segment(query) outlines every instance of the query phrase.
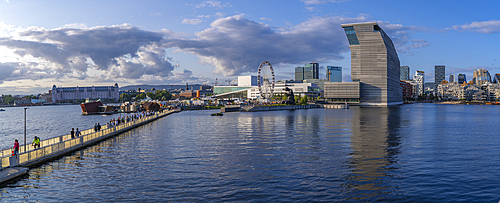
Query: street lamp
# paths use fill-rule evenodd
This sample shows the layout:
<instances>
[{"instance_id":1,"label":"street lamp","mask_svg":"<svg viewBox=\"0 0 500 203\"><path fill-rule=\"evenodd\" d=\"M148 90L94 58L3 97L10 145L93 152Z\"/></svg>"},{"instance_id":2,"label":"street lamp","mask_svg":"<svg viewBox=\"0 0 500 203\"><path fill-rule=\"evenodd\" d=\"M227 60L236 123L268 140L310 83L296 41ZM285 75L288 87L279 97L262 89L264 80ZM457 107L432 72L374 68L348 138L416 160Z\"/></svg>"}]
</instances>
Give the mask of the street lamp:
<instances>
[{"instance_id":1,"label":"street lamp","mask_svg":"<svg viewBox=\"0 0 500 203\"><path fill-rule=\"evenodd\" d=\"M24 110L24 152L26 152L26 109L29 109L25 107Z\"/></svg>"}]
</instances>

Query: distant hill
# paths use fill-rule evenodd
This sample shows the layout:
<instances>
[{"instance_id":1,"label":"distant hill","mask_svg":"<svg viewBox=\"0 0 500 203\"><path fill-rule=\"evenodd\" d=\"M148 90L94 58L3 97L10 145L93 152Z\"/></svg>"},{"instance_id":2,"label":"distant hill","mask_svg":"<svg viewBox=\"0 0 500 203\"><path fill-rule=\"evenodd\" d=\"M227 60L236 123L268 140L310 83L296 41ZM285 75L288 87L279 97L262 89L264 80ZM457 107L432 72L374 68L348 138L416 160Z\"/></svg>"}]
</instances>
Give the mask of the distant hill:
<instances>
[{"instance_id":1,"label":"distant hill","mask_svg":"<svg viewBox=\"0 0 500 203\"><path fill-rule=\"evenodd\" d=\"M147 85L143 84L145 85L132 85L121 87L118 89L121 91L133 90L137 90L138 88L145 89L150 89L155 88L155 90L164 90L181 89L185 89L186 87L186 85ZM199 90L202 85L198 84L189 84L189 89Z\"/></svg>"}]
</instances>

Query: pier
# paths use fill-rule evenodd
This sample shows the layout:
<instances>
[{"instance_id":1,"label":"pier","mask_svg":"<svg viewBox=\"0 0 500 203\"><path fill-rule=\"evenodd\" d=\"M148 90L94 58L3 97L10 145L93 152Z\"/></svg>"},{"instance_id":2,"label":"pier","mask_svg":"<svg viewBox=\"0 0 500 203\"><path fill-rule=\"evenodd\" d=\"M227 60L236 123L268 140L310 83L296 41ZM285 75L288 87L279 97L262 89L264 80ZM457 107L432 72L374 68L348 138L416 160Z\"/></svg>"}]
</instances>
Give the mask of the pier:
<instances>
[{"instance_id":1,"label":"pier","mask_svg":"<svg viewBox=\"0 0 500 203\"><path fill-rule=\"evenodd\" d=\"M26 152L24 144L20 146L18 155L12 157L12 148L2 150L1 155L0 184L26 174L29 170L25 167L32 167L49 161L53 159L94 144L129 130L148 123L173 113L178 112L178 110L171 110L169 111L157 112L156 114L133 120L119 125L106 128L106 125L101 131L94 132L94 129L88 129L81 132L81 136L72 139L70 134L56 137L40 141L40 147L36 149L32 146L30 144L26 145Z\"/></svg>"}]
</instances>

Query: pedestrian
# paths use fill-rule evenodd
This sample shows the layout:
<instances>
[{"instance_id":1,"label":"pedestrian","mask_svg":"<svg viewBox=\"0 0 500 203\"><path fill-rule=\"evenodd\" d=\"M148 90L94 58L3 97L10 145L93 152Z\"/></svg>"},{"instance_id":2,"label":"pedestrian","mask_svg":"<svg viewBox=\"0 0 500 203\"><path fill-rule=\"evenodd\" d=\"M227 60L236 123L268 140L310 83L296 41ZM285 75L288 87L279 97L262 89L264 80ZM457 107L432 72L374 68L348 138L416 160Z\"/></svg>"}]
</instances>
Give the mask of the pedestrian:
<instances>
[{"instance_id":1,"label":"pedestrian","mask_svg":"<svg viewBox=\"0 0 500 203\"><path fill-rule=\"evenodd\" d=\"M71 133L71 139L75 138L75 133L74 128L72 128Z\"/></svg>"},{"instance_id":2,"label":"pedestrian","mask_svg":"<svg viewBox=\"0 0 500 203\"><path fill-rule=\"evenodd\" d=\"M97 132L97 123L95 123L94 127L94 131Z\"/></svg>"},{"instance_id":3,"label":"pedestrian","mask_svg":"<svg viewBox=\"0 0 500 203\"><path fill-rule=\"evenodd\" d=\"M39 149L40 145L40 139L36 136L35 136L33 141L32 144L32 145L34 148L35 150L38 146Z\"/></svg>"},{"instance_id":4,"label":"pedestrian","mask_svg":"<svg viewBox=\"0 0 500 203\"><path fill-rule=\"evenodd\" d=\"M101 130L101 126L100 123L97 123L97 130L100 131Z\"/></svg>"},{"instance_id":5,"label":"pedestrian","mask_svg":"<svg viewBox=\"0 0 500 203\"><path fill-rule=\"evenodd\" d=\"M75 136L78 137L82 134L81 133L77 127L76 129Z\"/></svg>"},{"instance_id":6,"label":"pedestrian","mask_svg":"<svg viewBox=\"0 0 500 203\"><path fill-rule=\"evenodd\" d=\"M17 139L15 139L14 148L14 154L12 155L17 155L19 152L19 144Z\"/></svg>"}]
</instances>

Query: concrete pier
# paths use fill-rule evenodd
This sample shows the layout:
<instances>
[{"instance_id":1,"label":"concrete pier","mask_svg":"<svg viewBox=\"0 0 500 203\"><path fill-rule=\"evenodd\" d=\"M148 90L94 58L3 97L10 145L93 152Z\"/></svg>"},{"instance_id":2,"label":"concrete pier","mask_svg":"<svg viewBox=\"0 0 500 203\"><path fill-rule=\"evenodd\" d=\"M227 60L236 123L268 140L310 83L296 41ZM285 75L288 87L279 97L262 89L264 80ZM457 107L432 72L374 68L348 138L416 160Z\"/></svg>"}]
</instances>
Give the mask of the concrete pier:
<instances>
[{"instance_id":1,"label":"concrete pier","mask_svg":"<svg viewBox=\"0 0 500 203\"><path fill-rule=\"evenodd\" d=\"M91 129L83 131L82 136L72 139L71 140L71 135L65 135L41 141L41 148L35 149L27 146L27 150L24 152L24 146L20 146L20 151L18 155L14 156L11 155L11 149L2 150L9 153L3 152L3 157L0 157L2 167L0 171L0 184L27 173L28 169L23 167L31 167L49 161L53 159L94 144L132 129L179 111L175 110L171 110L138 119L116 126L115 126L95 132Z\"/></svg>"}]
</instances>

